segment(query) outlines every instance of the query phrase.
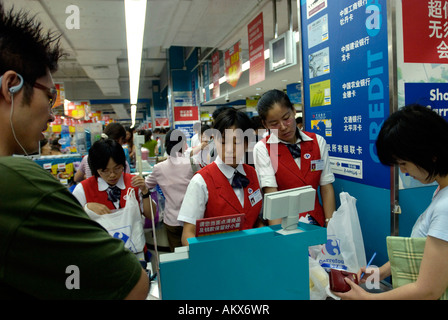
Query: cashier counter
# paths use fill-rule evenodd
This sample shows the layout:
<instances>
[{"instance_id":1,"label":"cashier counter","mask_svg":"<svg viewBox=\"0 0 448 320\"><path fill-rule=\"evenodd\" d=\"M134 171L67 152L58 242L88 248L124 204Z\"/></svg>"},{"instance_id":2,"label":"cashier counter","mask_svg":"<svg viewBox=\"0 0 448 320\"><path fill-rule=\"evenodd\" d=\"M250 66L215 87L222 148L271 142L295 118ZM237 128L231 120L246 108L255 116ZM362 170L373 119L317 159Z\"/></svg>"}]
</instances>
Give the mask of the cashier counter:
<instances>
[{"instance_id":1,"label":"cashier counter","mask_svg":"<svg viewBox=\"0 0 448 320\"><path fill-rule=\"evenodd\" d=\"M309 268L308 247L325 243L327 239L326 229L321 227L300 222L292 226L277 225L240 231L190 238L188 246L176 248L174 253L160 254L159 271L160 290L152 287L159 285L156 281L151 284L151 298L156 298L153 294L157 293L157 299L170 300L264 300L291 299L306 300L310 298L309 281ZM265 202L265 210L275 203ZM292 207L299 208L296 204L289 202ZM281 199L285 204L285 198Z\"/></svg>"}]
</instances>

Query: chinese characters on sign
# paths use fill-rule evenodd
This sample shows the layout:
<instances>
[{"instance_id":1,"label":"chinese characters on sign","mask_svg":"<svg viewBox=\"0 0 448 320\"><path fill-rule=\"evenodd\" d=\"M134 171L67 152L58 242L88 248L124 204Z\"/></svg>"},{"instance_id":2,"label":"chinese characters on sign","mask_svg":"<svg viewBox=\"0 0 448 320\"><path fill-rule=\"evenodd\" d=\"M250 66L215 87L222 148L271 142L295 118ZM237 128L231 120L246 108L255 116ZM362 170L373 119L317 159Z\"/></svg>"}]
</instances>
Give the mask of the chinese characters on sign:
<instances>
[{"instance_id":1,"label":"chinese characters on sign","mask_svg":"<svg viewBox=\"0 0 448 320\"><path fill-rule=\"evenodd\" d=\"M402 0L403 27L404 57L404 62L409 63L448 63L448 0Z\"/></svg>"},{"instance_id":2,"label":"chinese characters on sign","mask_svg":"<svg viewBox=\"0 0 448 320\"><path fill-rule=\"evenodd\" d=\"M216 217L212 218L198 219L196 222L196 237L201 236L223 233L242 230L241 228L245 218L245 214L236 214L238 215L233 215Z\"/></svg>"},{"instance_id":3,"label":"chinese characters on sign","mask_svg":"<svg viewBox=\"0 0 448 320\"><path fill-rule=\"evenodd\" d=\"M225 52L225 64L226 76L226 80L231 86L236 87L238 81L241 75L242 71L242 64L240 56L240 42L237 42L235 45Z\"/></svg>"},{"instance_id":4,"label":"chinese characters on sign","mask_svg":"<svg viewBox=\"0 0 448 320\"><path fill-rule=\"evenodd\" d=\"M313 0L301 1L301 9L303 37L304 76L303 83L304 92L305 130L321 135L326 139L332 171L342 178L363 184L386 188L390 185L389 171L380 163L376 154L375 141L382 123L388 115L388 71L387 2L383 0L311 1Z\"/></svg>"}]
</instances>

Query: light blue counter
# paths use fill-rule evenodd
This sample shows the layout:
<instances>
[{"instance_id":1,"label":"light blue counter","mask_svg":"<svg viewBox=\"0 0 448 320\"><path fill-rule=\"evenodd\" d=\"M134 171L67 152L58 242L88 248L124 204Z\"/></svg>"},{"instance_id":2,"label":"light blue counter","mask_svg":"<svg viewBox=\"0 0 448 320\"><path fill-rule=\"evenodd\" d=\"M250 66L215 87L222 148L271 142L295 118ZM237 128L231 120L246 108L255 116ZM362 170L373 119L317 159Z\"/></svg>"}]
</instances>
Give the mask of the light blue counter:
<instances>
[{"instance_id":1,"label":"light blue counter","mask_svg":"<svg viewBox=\"0 0 448 320\"><path fill-rule=\"evenodd\" d=\"M193 300L236 300L245 299L249 300L278 299L309 299L309 276L308 247L314 245L325 243L327 238L325 228L300 223L298 229L302 232L288 235L283 235L275 232L280 229L280 225L189 239L189 250L185 252L174 253L161 259L160 266L160 276L163 300L176 300L180 299ZM180 259L173 261L166 261L171 259Z\"/></svg>"}]
</instances>

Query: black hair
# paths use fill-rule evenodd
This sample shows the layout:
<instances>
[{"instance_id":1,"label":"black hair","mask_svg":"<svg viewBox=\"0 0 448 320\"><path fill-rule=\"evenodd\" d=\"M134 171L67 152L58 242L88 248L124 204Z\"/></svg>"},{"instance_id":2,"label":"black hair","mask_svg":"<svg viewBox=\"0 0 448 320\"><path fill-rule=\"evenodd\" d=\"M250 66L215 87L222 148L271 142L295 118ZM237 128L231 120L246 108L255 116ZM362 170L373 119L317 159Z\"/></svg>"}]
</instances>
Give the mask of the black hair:
<instances>
[{"instance_id":1,"label":"black hair","mask_svg":"<svg viewBox=\"0 0 448 320\"><path fill-rule=\"evenodd\" d=\"M255 130L260 129L264 129L264 126L261 120L261 117L259 116L255 116L251 118L252 124L253 129Z\"/></svg>"},{"instance_id":2,"label":"black hair","mask_svg":"<svg viewBox=\"0 0 448 320\"><path fill-rule=\"evenodd\" d=\"M59 39L61 35L50 31L44 33L41 23L35 20L35 16L31 16L26 12L22 10L15 12L13 7L6 13L2 3L0 3L0 75L4 74L7 70L12 70L22 75L24 82L24 99L25 103L29 103L33 92L32 88L38 78L45 76L48 70L52 73L56 71L58 67L58 60L63 54L60 45Z\"/></svg>"},{"instance_id":3,"label":"black hair","mask_svg":"<svg viewBox=\"0 0 448 320\"><path fill-rule=\"evenodd\" d=\"M150 130L146 130L144 133L145 138L145 142L153 140L152 139L152 131Z\"/></svg>"},{"instance_id":4,"label":"black hair","mask_svg":"<svg viewBox=\"0 0 448 320\"><path fill-rule=\"evenodd\" d=\"M206 125L202 125L201 128L200 132L201 136L205 133L210 136L209 132L211 131L206 131L211 129L211 127L210 126L205 124Z\"/></svg>"},{"instance_id":5,"label":"black hair","mask_svg":"<svg viewBox=\"0 0 448 320\"><path fill-rule=\"evenodd\" d=\"M232 107L228 107L227 109L219 113L219 114L215 121L213 128L219 132L223 138L225 134L225 130L235 126L236 129L240 129L244 132L249 129L252 129L252 123L250 119L246 113L239 111Z\"/></svg>"},{"instance_id":6,"label":"black hair","mask_svg":"<svg viewBox=\"0 0 448 320\"><path fill-rule=\"evenodd\" d=\"M180 130L176 129L172 129L170 130L169 130L165 137L165 145L166 153L171 156L176 157L177 156L177 152L183 152L186 141L186 137L184 133Z\"/></svg>"},{"instance_id":7,"label":"black hair","mask_svg":"<svg viewBox=\"0 0 448 320\"><path fill-rule=\"evenodd\" d=\"M233 108L231 107L221 106L214 110L213 114L212 112L212 117L215 122L216 122L216 120L220 113L230 108Z\"/></svg>"},{"instance_id":8,"label":"black hair","mask_svg":"<svg viewBox=\"0 0 448 320\"><path fill-rule=\"evenodd\" d=\"M298 117L294 120L296 120L296 124L299 124L303 122L303 118L302 117Z\"/></svg>"},{"instance_id":9,"label":"black hair","mask_svg":"<svg viewBox=\"0 0 448 320\"><path fill-rule=\"evenodd\" d=\"M122 165L125 167L126 163L126 159L124 151L122 147L116 140L110 139L106 139L102 138L94 143L91 147L89 151L88 159L88 163L92 173L95 177L99 177L98 171L99 169L103 170L106 169L109 161L112 158L117 165Z\"/></svg>"},{"instance_id":10,"label":"black hair","mask_svg":"<svg viewBox=\"0 0 448 320\"><path fill-rule=\"evenodd\" d=\"M104 130L104 134L106 134L109 139L112 139L118 142L120 139L121 138L125 139L126 137L126 131L123 125L120 124L116 122L111 122L113 123L108 124Z\"/></svg>"},{"instance_id":11,"label":"black hair","mask_svg":"<svg viewBox=\"0 0 448 320\"><path fill-rule=\"evenodd\" d=\"M389 117L384 123L380 131L376 142L377 154L379 159L383 164L391 166L397 163L398 160L409 161L428 172L428 179L438 175L445 176L448 174L448 122L431 109L417 104L413 104L404 107L393 113Z\"/></svg>"},{"instance_id":12,"label":"black hair","mask_svg":"<svg viewBox=\"0 0 448 320\"><path fill-rule=\"evenodd\" d=\"M268 111L272 108L275 103L282 105L294 110L294 107L289 98L287 94L282 91L276 89L272 89L264 93L258 101L257 106L257 110L259 115L264 122L265 122Z\"/></svg>"}]
</instances>

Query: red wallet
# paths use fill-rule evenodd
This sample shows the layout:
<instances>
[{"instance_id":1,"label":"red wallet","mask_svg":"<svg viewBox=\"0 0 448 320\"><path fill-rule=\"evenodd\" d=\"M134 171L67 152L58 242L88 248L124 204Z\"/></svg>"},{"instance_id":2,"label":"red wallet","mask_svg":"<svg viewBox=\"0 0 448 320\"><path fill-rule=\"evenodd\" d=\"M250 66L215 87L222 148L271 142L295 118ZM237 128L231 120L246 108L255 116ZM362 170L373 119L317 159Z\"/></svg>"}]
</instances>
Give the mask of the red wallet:
<instances>
[{"instance_id":1,"label":"red wallet","mask_svg":"<svg viewBox=\"0 0 448 320\"><path fill-rule=\"evenodd\" d=\"M351 290L350 286L346 283L344 279L347 277L351 280L357 284L358 284L357 274L349 272L342 270L334 269L330 269L329 281L330 283L330 289L335 292L346 292Z\"/></svg>"}]
</instances>

